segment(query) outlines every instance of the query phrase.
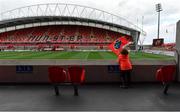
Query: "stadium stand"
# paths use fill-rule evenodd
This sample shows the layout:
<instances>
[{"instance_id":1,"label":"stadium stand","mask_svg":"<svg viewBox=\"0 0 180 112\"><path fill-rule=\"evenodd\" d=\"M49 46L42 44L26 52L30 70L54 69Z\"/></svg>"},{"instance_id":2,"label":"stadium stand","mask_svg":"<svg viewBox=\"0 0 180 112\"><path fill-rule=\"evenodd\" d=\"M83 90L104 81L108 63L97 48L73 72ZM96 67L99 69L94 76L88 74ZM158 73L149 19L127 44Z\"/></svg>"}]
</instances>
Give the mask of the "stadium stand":
<instances>
[{"instance_id":1,"label":"stadium stand","mask_svg":"<svg viewBox=\"0 0 180 112\"><path fill-rule=\"evenodd\" d=\"M69 49L74 49L80 46L96 46L97 49L100 49L107 48L107 46L122 35L118 33L102 29L92 27L84 26L70 25L72 26L66 25L62 25L58 26L48 26L34 27L23 29L1 33L0 36L0 45L1 49L9 49L16 48L20 49L23 48L23 49L31 47L39 50L43 50L44 48L49 49L46 47L50 47L55 50L56 48L64 46L69 46ZM128 36L125 37L129 38Z\"/></svg>"}]
</instances>

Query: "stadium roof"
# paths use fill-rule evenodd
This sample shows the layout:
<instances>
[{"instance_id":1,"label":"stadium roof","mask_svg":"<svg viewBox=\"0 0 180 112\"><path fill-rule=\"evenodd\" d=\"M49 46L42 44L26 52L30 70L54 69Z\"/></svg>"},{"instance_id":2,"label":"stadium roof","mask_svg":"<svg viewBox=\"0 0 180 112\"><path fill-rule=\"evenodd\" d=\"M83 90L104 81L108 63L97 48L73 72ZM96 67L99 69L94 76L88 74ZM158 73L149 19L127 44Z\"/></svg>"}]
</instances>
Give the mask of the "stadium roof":
<instances>
[{"instance_id":1,"label":"stadium roof","mask_svg":"<svg viewBox=\"0 0 180 112\"><path fill-rule=\"evenodd\" d=\"M18 8L4 12L0 14L0 28L12 27L12 26L28 24L35 23L39 23L48 22L45 24L50 25L51 23L49 22L55 22L55 23L63 21L64 22L75 22L75 23L79 22L83 22L99 24L108 26L113 27L121 28L130 31L137 31L142 33L140 34L146 35L146 31L145 33L143 30L132 23L123 18L107 12L94 8L79 5L71 4L55 3L52 3L48 4L42 4L27 6Z\"/></svg>"}]
</instances>

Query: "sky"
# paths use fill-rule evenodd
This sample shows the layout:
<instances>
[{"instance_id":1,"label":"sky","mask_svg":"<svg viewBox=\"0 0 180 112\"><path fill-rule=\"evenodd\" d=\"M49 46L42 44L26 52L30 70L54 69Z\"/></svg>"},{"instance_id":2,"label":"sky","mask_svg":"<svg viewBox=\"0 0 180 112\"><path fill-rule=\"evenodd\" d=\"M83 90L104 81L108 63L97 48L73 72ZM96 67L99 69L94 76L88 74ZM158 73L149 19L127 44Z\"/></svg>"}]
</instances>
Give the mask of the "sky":
<instances>
[{"instance_id":1,"label":"sky","mask_svg":"<svg viewBox=\"0 0 180 112\"><path fill-rule=\"evenodd\" d=\"M146 36L141 35L140 38L140 43L147 44L152 44L152 40L157 37L157 18L158 14L155 9L155 4L160 3L161 3L163 11L161 11L160 30L160 38L164 38L165 43L170 43L175 42L176 30L176 24L180 19L180 10L179 3L180 5L180 0L0 0L0 13L8 10L20 7L31 5L49 3L65 3L70 4L68 3L82 5L103 10L111 13L124 18L143 29L147 34Z\"/></svg>"}]
</instances>

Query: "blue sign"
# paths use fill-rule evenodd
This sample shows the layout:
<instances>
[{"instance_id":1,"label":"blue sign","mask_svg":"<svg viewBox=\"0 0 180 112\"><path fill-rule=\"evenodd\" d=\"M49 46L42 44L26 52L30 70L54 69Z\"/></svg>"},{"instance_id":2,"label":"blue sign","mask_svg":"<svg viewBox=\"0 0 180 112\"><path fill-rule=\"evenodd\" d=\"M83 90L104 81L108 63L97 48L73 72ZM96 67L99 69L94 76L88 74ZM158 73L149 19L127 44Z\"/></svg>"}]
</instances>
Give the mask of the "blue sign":
<instances>
[{"instance_id":1,"label":"blue sign","mask_svg":"<svg viewBox=\"0 0 180 112\"><path fill-rule=\"evenodd\" d=\"M119 66L120 65L108 65L108 73L120 73Z\"/></svg>"},{"instance_id":2,"label":"blue sign","mask_svg":"<svg viewBox=\"0 0 180 112\"><path fill-rule=\"evenodd\" d=\"M33 66L16 66L16 73L32 73L33 71Z\"/></svg>"}]
</instances>

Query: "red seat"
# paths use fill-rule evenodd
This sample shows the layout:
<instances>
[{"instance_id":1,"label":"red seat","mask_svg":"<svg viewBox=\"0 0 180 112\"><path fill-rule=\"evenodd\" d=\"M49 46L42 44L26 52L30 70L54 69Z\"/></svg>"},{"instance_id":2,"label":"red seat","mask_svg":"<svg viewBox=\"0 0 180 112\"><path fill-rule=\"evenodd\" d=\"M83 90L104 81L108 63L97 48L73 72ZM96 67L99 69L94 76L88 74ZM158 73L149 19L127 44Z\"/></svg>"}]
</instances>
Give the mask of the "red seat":
<instances>
[{"instance_id":1,"label":"red seat","mask_svg":"<svg viewBox=\"0 0 180 112\"><path fill-rule=\"evenodd\" d=\"M157 80L162 82L164 87L164 89L163 93L166 94L167 94L168 89L170 84L170 82L174 80L174 74L176 70L176 67L171 65L167 65L169 66L164 66L158 69L156 73L156 78Z\"/></svg>"},{"instance_id":2,"label":"red seat","mask_svg":"<svg viewBox=\"0 0 180 112\"><path fill-rule=\"evenodd\" d=\"M156 73L156 78L158 81L165 82L169 82L173 81L173 76L175 72L176 68L175 66L169 65L168 66L164 66L158 69Z\"/></svg>"},{"instance_id":3,"label":"red seat","mask_svg":"<svg viewBox=\"0 0 180 112\"><path fill-rule=\"evenodd\" d=\"M71 66L73 67L69 67L68 70L68 74L70 78L71 83L73 84L74 90L74 95L77 96L78 96L78 85L84 82L85 80L85 69L79 66Z\"/></svg>"},{"instance_id":4,"label":"red seat","mask_svg":"<svg viewBox=\"0 0 180 112\"><path fill-rule=\"evenodd\" d=\"M49 78L50 82L55 83L59 83L67 81L66 80L66 73L64 69L65 68L63 68L56 66L51 66L53 67L49 67L48 70L49 74Z\"/></svg>"},{"instance_id":5,"label":"red seat","mask_svg":"<svg viewBox=\"0 0 180 112\"><path fill-rule=\"evenodd\" d=\"M70 81L73 83L79 83L79 84L84 82L85 80L85 69L81 67L77 66L73 66L68 68L68 73L70 77Z\"/></svg>"},{"instance_id":6,"label":"red seat","mask_svg":"<svg viewBox=\"0 0 180 112\"><path fill-rule=\"evenodd\" d=\"M48 68L48 72L49 80L54 86L55 91L56 95L59 95L58 84L63 83L66 81L66 73L64 69L65 68L63 68L56 66L52 66Z\"/></svg>"}]
</instances>

